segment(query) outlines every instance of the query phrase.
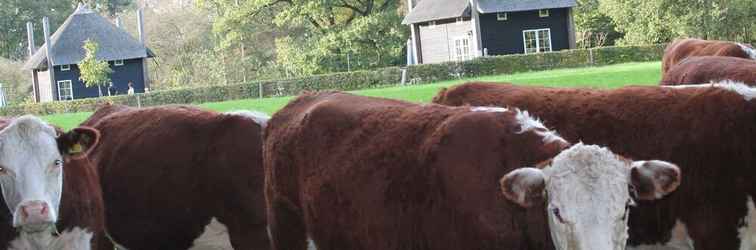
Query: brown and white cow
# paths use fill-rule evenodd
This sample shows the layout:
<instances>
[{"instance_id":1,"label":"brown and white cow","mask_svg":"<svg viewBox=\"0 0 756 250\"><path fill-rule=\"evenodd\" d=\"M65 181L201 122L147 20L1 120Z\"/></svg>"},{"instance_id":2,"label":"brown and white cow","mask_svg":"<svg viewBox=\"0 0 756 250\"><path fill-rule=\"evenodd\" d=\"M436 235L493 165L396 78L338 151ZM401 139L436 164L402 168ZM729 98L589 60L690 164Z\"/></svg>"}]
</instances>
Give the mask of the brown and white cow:
<instances>
[{"instance_id":1,"label":"brown and white cow","mask_svg":"<svg viewBox=\"0 0 756 250\"><path fill-rule=\"evenodd\" d=\"M215 237L229 240L234 249L269 249L263 189L264 179L262 164L262 130L267 120L267 115L249 112L218 113L187 106L168 106L148 108L131 108L115 105L105 105L88 120L83 123L92 126L101 132L101 144L92 153L91 158L98 167L106 210L107 228L114 241L128 249L158 249L165 250L178 249L185 250L195 244L204 244L201 236L207 225L212 222L220 224L219 232L228 231L228 237Z\"/></svg>"},{"instance_id":2,"label":"brown and white cow","mask_svg":"<svg viewBox=\"0 0 756 250\"><path fill-rule=\"evenodd\" d=\"M633 203L628 186L637 186L641 199L656 199L675 189L680 180L680 172L674 164L660 161L631 161L616 155L605 148L583 144L571 145L524 111L490 107L457 108L438 105L422 105L393 100L360 96L339 92L307 93L295 99L271 118L265 134L264 154L266 179L265 187L273 250L304 250L309 237L319 249L389 250L397 249L553 249L551 237L557 249L624 249L627 234L626 217L627 207Z\"/></svg>"},{"instance_id":3,"label":"brown and white cow","mask_svg":"<svg viewBox=\"0 0 756 250\"><path fill-rule=\"evenodd\" d=\"M28 249L60 249L61 243L87 244L85 249L89 249L89 239L94 236L93 246L97 249L106 249L110 246L104 235L104 214L98 176L87 157L98 143L99 134L96 130L86 127L80 127L64 133L36 117L27 115L15 118L0 118L0 185L2 189L2 199L9 209L0 209L0 246L9 247L10 242L18 237L13 245L13 249L25 249L21 246L35 246ZM60 238L51 236L56 229L64 233ZM83 249L77 247L69 249Z\"/></svg>"},{"instance_id":4,"label":"brown and white cow","mask_svg":"<svg viewBox=\"0 0 756 250\"><path fill-rule=\"evenodd\" d=\"M735 57L756 60L756 51L751 45L747 44L725 41L705 40L689 38L687 39L680 39L670 43L666 48L662 60L662 74L664 74L672 67L685 59L685 58L697 56L722 56Z\"/></svg>"},{"instance_id":5,"label":"brown and white cow","mask_svg":"<svg viewBox=\"0 0 756 250\"><path fill-rule=\"evenodd\" d=\"M669 69L663 76L661 81L661 85L676 85L705 84L724 81L728 80L736 82L741 82L751 86L756 86L756 60L745 59L733 57L704 56L702 57L689 57Z\"/></svg>"},{"instance_id":6,"label":"brown and white cow","mask_svg":"<svg viewBox=\"0 0 756 250\"><path fill-rule=\"evenodd\" d=\"M457 106L462 105L499 105L526 109L544 119L567 139L608 146L615 152L632 157L661 159L679 164L685 178L677 192L666 199L655 202L643 202L631 211L629 245L664 245L701 250L717 250L754 249L756 241L756 219L752 197L756 196L756 99L756 89L741 84L687 85L670 87L650 86L633 86L610 90L570 88L525 87L506 84L467 83L442 91L433 99L435 103Z\"/></svg>"}]
</instances>

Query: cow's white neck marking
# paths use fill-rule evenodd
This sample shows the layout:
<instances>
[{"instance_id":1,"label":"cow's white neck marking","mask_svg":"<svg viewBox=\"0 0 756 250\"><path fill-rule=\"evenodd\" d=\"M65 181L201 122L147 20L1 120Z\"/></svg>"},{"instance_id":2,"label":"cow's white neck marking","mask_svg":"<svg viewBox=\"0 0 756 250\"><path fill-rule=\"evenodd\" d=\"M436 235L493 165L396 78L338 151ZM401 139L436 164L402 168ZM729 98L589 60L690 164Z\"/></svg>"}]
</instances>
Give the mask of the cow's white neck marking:
<instances>
[{"instance_id":1,"label":"cow's white neck marking","mask_svg":"<svg viewBox=\"0 0 756 250\"><path fill-rule=\"evenodd\" d=\"M710 88L708 87L718 88L734 92L739 94L744 97L745 101L749 101L756 98L756 87L751 87L743 83L730 80L726 80L718 82L713 82L710 84L700 84L686 85L666 86L663 87L670 88L680 89L687 88Z\"/></svg>"},{"instance_id":2,"label":"cow's white neck marking","mask_svg":"<svg viewBox=\"0 0 756 250\"><path fill-rule=\"evenodd\" d=\"M227 227L223 224L219 222L216 218L212 218L209 224L205 228L204 232L198 238L194 240L193 245L189 250L219 250L234 249L231 245Z\"/></svg>"},{"instance_id":3,"label":"cow's white neck marking","mask_svg":"<svg viewBox=\"0 0 756 250\"><path fill-rule=\"evenodd\" d=\"M646 245L641 245L633 247L627 247L628 250L694 250L694 243L689 234L687 228L685 224L679 220L677 220L675 225L671 232L671 238L668 242L664 244Z\"/></svg>"},{"instance_id":4,"label":"cow's white neck marking","mask_svg":"<svg viewBox=\"0 0 756 250\"><path fill-rule=\"evenodd\" d=\"M749 48L749 47L741 43L738 43L738 46L740 46L742 50L748 54L751 58L752 59L756 60L756 49L752 48Z\"/></svg>"},{"instance_id":5,"label":"cow's white neck marking","mask_svg":"<svg viewBox=\"0 0 756 250\"><path fill-rule=\"evenodd\" d=\"M267 127L267 123L270 118L271 117L266 114L261 112L245 110L240 110L236 111L232 111L223 113L229 115L234 115L239 116L250 119L257 123L258 124L263 128Z\"/></svg>"},{"instance_id":6,"label":"cow's white neck marking","mask_svg":"<svg viewBox=\"0 0 756 250\"><path fill-rule=\"evenodd\" d=\"M747 197L746 205L748 211L746 215L743 219L744 225L738 229L739 237L741 241L740 250L750 250L756 248L756 208L753 200L751 196Z\"/></svg>"},{"instance_id":7,"label":"cow's white neck marking","mask_svg":"<svg viewBox=\"0 0 756 250\"><path fill-rule=\"evenodd\" d=\"M557 141L564 143L568 142L560 136L559 136L557 132L552 130L547 129L543 123L537 118L530 115L527 111L523 111L519 109L515 109L516 115L516 119L522 129L517 133L523 133L527 132L532 131L542 137L543 143L551 143ZM479 112L505 112L510 111L508 108L500 107L472 107L470 111Z\"/></svg>"}]
</instances>

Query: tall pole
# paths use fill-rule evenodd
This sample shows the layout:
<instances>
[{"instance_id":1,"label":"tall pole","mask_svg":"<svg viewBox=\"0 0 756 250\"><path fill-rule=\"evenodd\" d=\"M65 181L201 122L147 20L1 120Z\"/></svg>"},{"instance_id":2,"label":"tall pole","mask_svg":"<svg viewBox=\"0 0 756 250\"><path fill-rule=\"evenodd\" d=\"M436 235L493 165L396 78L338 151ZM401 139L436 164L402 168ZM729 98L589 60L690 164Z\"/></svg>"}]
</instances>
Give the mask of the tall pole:
<instances>
[{"instance_id":1,"label":"tall pole","mask_svg":"<svg viewBox=\"0 0 756 250\"><path fill-rule=\"evenodd\" d=\"M140 43L144 46L146 55L147 55L146 37L146 33L144 29L144 25L143 8L139 8L137 11L137 16L139 39ZM147 65L148 67L147 61L147 57L142 59L143 83L144 81L144 92L148 92L150 85L148 72Z\"/></svg>"},{"instance_id":2,"label":"tall pole","mask_svg":"<svg viewBox=\"0 0 756 250\"><path fill-rule=\"evenodd\" d=\"M28 47L29 59L31 59L36 51L36 48L34 38L33 23L31 22L27 22L26 27L27 25L27 35ZM34 103L39 101L37 86L37 79L35 71L35 69L31 69L32 78L31 76L32 84L32 88L33 92L32 95ZM36 65L32 66L36 68Z\"/></svg>"},{"instance_id":3,"label":"tall pole","mask_svg":"<svg viewBox=\"0 0 756 250\"><path fill-rule=\"evenodd\" d=\"M49 18L44 16L43 21L43 30L45 42L45 51L47 56L47 60L49 79L50 90L51 94L52 100L58 100L53 93L53 90L56 89L55 86L56 82L55 81L53 58L53 54L51 50L52 46L50 36Z\"/></svg>"}]
</instances>

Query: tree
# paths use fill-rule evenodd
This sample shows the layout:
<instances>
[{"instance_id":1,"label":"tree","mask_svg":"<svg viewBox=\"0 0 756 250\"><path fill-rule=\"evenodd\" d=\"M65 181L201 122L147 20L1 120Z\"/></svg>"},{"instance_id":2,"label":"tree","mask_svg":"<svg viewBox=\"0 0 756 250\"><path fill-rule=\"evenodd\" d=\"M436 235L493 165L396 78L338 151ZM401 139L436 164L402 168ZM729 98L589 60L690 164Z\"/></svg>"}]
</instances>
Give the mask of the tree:
<instances>
[{"instance_id":1,"label":"tree","mask_svg":"<svg viewBox=\"0 0 756 250\"><path fill-rule=\"evenodd\" d=\"M119 13L124 11L129 8L134 7L134 0L73 0L73 3L77 5L80 3L86 4L98 12L106 14L107 16L114 17Z\"/></svg>"},{"instance_id":2,"label":"tree","mask_svg":"<svg viewBox=\"0 0 756 250\"><path fill-rule=\"evenodd\" d=\"M26 23L32 21L35 25L35 39L39 46L43 40L43 35L41 22L42 18L46 16L50 18L50 23L52 27L58 27L73 10L70 0L29 1L7 0L0 0L0 57L7 58L13 60L24 58L27 54Z\"/></svg>"},{"instance_id":3,"label":"tree","mask_svg":"<svg viewBox=\"0 0 756 250\"><path fill-rule=\"evenodd\" d=\"M88 39L83 46L86 55L78 65L80 73L80 80L84 81L86 87L91 87L98 86L99 96L102 96L102 86L107 85L110 81L110 75L112 71L107 61L97 59L96 55L98 48L98 44Z\"/></svg>"},{"instance_id":4,"label":"tree","mask_svg":"<svg viewBox=\"0 0 756 250\"><path fill-rule=\"evenodd\" d=\"M576 29L577 41L578 47L583 48L600 47L598 46L614 45L616 40L623 35L616 30L612 19L599 10L599 0L578 0L578 6L573 10Z\"/></svg>"},{"instance_id":5,"label":"tree","mask_svg":"<svg viewBox=\"0 0 756 250\"><path fill-rule=\"evenodd\" d=\"M308 0L253 0L249 1L231 0L202 0L203 6L213 10L218 14L215 24L214 33L221 39L220 44L227 45L226 48L239 48L239 56L245 62L251 47L274 45L274 53L275 65L268 65L268 68L292 76L377 67L400 64L403 58L402 50L408 35L408 29L401 24L400 7L400 0L338 0L330 1ZM249 46L246 41L254 41L259 39L257 35L269 34L272 41L265 43L253 43Z\"/></svg>"},{"instance_id":6,"label":"tree","mask_svg":"<svg viewBox=\"0 0 756 250\"><path fill-rule=\"evenodd\" d=\"M600 6L600 11L610 17L618 30L626 35L621 40L621 44L643 44L668 42L681 37L696 37L704 39L714 39L740 41L753 41L753 31L756 6L752 0L599 0Z\"/></svg>"}]
</instances>

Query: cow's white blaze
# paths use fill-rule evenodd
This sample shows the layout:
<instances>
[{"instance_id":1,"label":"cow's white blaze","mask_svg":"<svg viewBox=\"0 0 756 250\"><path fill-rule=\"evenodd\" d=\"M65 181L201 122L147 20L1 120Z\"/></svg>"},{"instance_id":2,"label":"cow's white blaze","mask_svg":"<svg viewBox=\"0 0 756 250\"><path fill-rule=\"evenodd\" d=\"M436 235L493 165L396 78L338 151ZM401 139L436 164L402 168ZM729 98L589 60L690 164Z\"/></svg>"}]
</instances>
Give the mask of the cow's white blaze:
<instances>
[{"instance_id":1,"label":"cow's white blaze","mask_svg":"<svg viewBox=\"0 0 756 250\"><path fill-rule=\"evenodd\" d=\"M756 60L756 49L750 47L740 43L738 43L739 47L741 47L742 50L748 54L751 58L752 59Z\"/></svg>"},{"instance_id":2,"label":"cow's white blaze","mask_svg":"<svg viewBox=\"0 0 756 250\"><path fill-rule=\"evenodd\" d=\"M645 245L641 245L633 247L627 247L628 250L694 250L694 243L689 234L687 228L685 224L679 220L677 220L676 223L671 232L671 237L669 241L663 244Z\"/></svg>"},{"instance_id":3,"label":"cow's white blaze","mask_svg":"<svg viewBox=\"0 0 756 250\"><path fill-rule=\"evenodd\" d=\"M0 132L0 165L3 169L0 174L0 186L7 206L13 214L13 225L28 230L36 231L45 229L56 221L61 198L63 171L62 166L63 160L57 146L55 130L40 119L32 116L23 116L15 119ZM47 207L46 218L33 224L26 223L22 217L21 206L30 202L43 202Z\"/></svg>"},{"instance_id":4,"label":"cow's white blaze","mask_svg":"<svg viewBox=\"0 0 756 250\"><path fill-rule=\"evenodd\" d=\"M517 133L523 133L527 132L532 131L543 138L543 143L550 143L558 141L566 144L568 142L560 136L558 134L556 131L550 130L537 118L530 115L528 111L524 111L519 109L515 109L516 116L515 117L517 121L521 128ZM473 107L470 111L479 112L505 112L510 111L508 108L500 107Z\"/></svg>"},{"instance_id":5,"label":"cow's white blaze","mask_svg":"<svg viewBox=\"0 0 756 250\"><path fill-rule=\"evenodd\" d=\"M718 82L713 82L710 84L699 84L685 85L663 86L666 88L673 88L677 89L688 88L719 88L734 92L740 94L747 102L755 98L756 98L756 87L751 87L743 83L730 80L725 80Z\"/></svg>"},{"instance_id":6,"label":"cow's white blaze","mask_svg":"<svg viewBox=\"0 0 756 250\"><path fill-rule=\"evenodd\" d=\"M756 248L756 208L753 200L751 196L748 196L746 201L747 211L748 211L746 215L743 219L744 225L738 229L739 234L739 238L741 241L740 246L740 250L751 250Z\"/></svg>"},{"instance_id":7,"label":"cow's white blaze","mask_svg":"<svg viewBox=\"0 0 756 250\"><path fill-rule=\"evenodd\" d=\"M573 249L620 250L624 249L628 238L627 215L628 211L627 206L632 203L628 187L630 170L628 162L615 156L610 150L601 147L590 145L576 144L555 157L550 165L543 170L546 177L547 209L550 228L554 242L558 249Z\"/></svg>"},{"instance_id":8,"label":"cow's white blaze","mask_svg":"<svg viewBox=\"0 0 756 250\"><path fill-rule=\"evenodd\" d=\"M229 115L234 115L239 116L250 119L257 123L258 124L263 128L267 127L267 123L270 118L267 114L255 111L243 110L240 110L236 111L232 111L223 113Z\"/></svg>"}]
</instances>

